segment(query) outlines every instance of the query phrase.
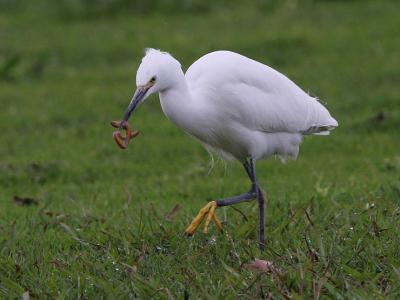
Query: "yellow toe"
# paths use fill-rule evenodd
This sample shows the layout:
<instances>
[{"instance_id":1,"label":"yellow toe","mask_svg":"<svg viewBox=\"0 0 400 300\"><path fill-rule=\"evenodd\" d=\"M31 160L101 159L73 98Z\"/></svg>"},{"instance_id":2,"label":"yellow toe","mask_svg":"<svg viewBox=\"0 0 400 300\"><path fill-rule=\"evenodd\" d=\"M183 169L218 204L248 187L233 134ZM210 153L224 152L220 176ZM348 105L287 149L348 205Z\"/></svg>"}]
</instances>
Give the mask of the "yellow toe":
<instances>
[{"instance_id":1,"label":"yellow toe","mask_svg":"<svg viewBox=\"0 0 400 300\"><path fill-rule=\"evenodd\" d=\"M215 210L217 206L216 202L214 201L210 202L209 201L210 207L210 208L208 212L206 221L205 223L203 232L206 234L208 233L208 229L209 225L215 214Z\"/></svg>"},{"instance_id":2,"label":"yellow toe","mask_svg":"<svg viewBox=\"0 0 400 300\"><path fill-rule=\"evenodd\" d=\"M219 219L215 213L213 216L213 218L215 223L218 230L218 231L222 231L222 224L220 220Z\"/></svg>"},{"instance_id":3,"label":"yellow toe","mask_svg":"<svg viewBox=\"0 0 400 300\"><path fill-rule=\"evenodd\" d=\"M201 209L198 214L193 220L190 225L186 228L185 233L186 234L190 236L194 234L197 229L200 225L210 209L210 203L209 203Z\"/></svg>"},{"instance_id":4,"label":"yellow toe","mask_svg":"<svg viewBox=\"0 0 400 300\"><path fill-rule=\"evenodd\" d=\"M185 233L185 234L189 236L193 235L198 228L201 224L204 219L206 218L206 220L203 232L207 234L209 225L213 219L216 224L216 226L218 230L222 230L222 226L220 221L216 215L215 212L217 205L216 201L211 201L199 211L198 215L194 218L190 225L186 228Z\"/></svg>"}]
</instances>

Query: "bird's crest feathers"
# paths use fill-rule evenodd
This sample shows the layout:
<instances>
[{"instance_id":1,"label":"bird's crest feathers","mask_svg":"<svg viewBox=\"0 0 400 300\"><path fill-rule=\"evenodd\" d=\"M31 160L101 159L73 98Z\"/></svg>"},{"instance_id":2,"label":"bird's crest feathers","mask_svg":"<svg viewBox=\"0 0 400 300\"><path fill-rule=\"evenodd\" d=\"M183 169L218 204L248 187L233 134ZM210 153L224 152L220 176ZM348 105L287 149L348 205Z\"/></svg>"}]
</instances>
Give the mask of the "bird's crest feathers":
<instances>
[{"instance_id":1,"label":"bird's crest feathers","mask_svg":"<svg viewBox=\"0 0 400 300\"><path fill-rule=\"evenodd\" d=\"M142 62L146 61L158 64L167 61L172 62L172 61L181 68L181 66L180 62L175 59L170 53L162 51L158 49L150 48L145 48L144 51L144 55L142 59Z\"/></svg>"},{"instance_id":2,"label":"bird's crest feathers","mask_svg":"<svg viewBox=\"0 0 400 300\"><path fill-rule=\"evenodd\" d=\"M154 60L155 61L159 61L159 60L167 57L172 59L173 61L178 63L181 68L181 65L170 53L162 51L158 49L150 48L145 48L144 51L144 56L142 59L142 61L148 59Z\"/></svg>"},{"instance_id":3,"label":"bird's crest feathers","mask_svg":"<svg viewBox=\"0 0 400 300\"><path fill-rule=\"evenodd\" d=\"M161 51L160 49L156 49L148 47L144 49L144 55L146 56L151 54L152 53L163 54L167 54L171 55L167 52Z\"/></svg>"}]
</instances>

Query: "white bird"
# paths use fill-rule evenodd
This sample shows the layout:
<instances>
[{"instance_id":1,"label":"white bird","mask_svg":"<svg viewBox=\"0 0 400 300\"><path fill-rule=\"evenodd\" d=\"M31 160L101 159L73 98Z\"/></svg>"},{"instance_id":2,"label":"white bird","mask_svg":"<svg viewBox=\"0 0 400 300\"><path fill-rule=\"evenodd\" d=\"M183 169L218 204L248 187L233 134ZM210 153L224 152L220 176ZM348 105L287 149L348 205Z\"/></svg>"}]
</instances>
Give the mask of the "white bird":
<instances>
[{"instance_id":1,"label":"white bird","mask_svg":"<svg viewBox=\"0 0 400 300\"><path fill-rule=\"evenodd\" d=\"M214 212L217 207L230 205L245 201L257 199L259 206L259 246L262 250L265 244L264 231L264 222L265 199L257 182L255 164L258 159L267 159L275 155L283 160L296 159L303 135L328 135L338 124L325 107L315 98L310 96L284 75L266 65L236 53L228 51L218 51L207 54L194 62L184 75L180 63L168 53L148 48L137 71L136 80L137 89L122 120L127 121L134 110L150 95L158 92L162 109L166 116L179 127L202 143L207 150L229 159L234 158L243 164L251 182L250 191L239 196L209 202L199 213L186 230L186 234L192 235L206 217L204 232L208 232L209 223L214 220L219 230L222 225Z\"/></svg>"}]
</instances>

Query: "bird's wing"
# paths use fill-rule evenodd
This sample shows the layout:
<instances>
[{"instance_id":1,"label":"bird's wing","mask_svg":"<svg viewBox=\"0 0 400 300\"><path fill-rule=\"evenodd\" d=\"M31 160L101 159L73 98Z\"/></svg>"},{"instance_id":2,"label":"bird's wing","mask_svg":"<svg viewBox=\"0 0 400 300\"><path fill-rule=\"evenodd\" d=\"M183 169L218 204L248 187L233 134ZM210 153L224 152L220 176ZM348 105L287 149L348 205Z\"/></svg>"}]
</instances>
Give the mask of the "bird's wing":
<instances>
[{"instance_id":1,"label":"bird's wing","mask_svg":"<svg viewBox=\"0 0 400 300\"><path fill-rule=\"evenodd\" d=\"M338 125L335 119L331 117L327 109L315 98L311 97L284 75L265 65L235 53L227 51L217 51L209 54L201 58L188 69L186 76L190 89L201 95L203 99L208 99L218 112L221 118L226 118L226 121L234 120L251 129L267 132L297 132L305 134L319 134L327 132Z\"/></svg>"}]
</instances>

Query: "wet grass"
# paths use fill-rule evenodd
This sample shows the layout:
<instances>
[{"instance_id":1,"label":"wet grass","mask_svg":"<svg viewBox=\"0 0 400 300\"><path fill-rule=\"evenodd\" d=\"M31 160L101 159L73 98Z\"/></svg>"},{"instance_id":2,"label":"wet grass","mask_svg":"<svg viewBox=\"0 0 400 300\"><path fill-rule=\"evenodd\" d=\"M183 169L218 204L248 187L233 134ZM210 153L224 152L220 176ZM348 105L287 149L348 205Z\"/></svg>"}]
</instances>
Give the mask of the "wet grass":
<instances>
[{"instance_id":1,"label":"wet grass","mask_svg":"<svg viewBox=\"0 0 400 300\"><path fill-rule=\"evenodd\" d=\"M129 9L116 9L109 15L103 12L87 18L84 10L71 17L43 5L36 6L19 1L19 6L0 10L0 145L0 298L19 298L26 291L34 298L84 299L105 298L279 298L396 299L400 297L400 191L399 88L400 69L398 29L400 25L397 1L285 1L278 5L268 1L257 5L217 5L210 9L164 13L159 9L129 13ZM255 203L220 209L217 214L224 220L224 233L218 234L213 227L208 237L200 233L191 238L182 237L183 230L207 199L238 194L249 189L246 177L239 164L217 162L210 173L209 156L197 143L175 127L164 116L155 96L136 113L134 124L142 133L126 151L118 150L111 137L112 129L108 122L121 116L134 90L135 74L144 47L149 46L169 51L187 68L199 56L216 49L230 49L264 62L282 71L308 91L322 98L341 125L330 137L306 137L298 160L284 165L275 160L260 162L258 168L259 178L268 195L266 228L267 248L263 254L257 248L257 207ZM256 271L247 266L256 258L272 262L274 266L267 272Z\"/></svg>"}]
</instances>

